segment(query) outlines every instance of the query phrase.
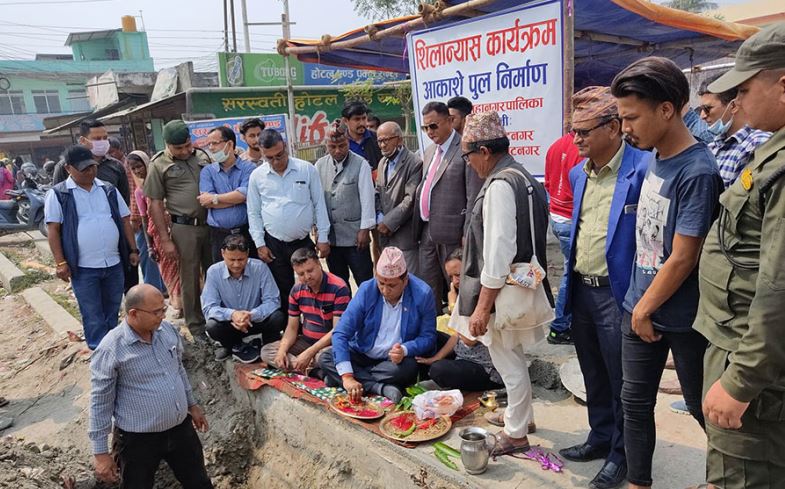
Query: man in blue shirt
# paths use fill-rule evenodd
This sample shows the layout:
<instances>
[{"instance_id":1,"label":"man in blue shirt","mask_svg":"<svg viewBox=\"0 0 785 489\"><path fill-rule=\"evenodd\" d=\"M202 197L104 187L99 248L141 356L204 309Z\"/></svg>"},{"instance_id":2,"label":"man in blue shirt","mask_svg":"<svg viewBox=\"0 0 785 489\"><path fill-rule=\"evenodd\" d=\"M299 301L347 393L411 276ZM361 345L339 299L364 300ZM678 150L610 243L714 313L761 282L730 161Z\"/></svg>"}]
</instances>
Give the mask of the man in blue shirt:
<instances>
[{"instance_id":1,"label":"man in blue shirt","mask_svg":"<svg viewBox=\"0 0 785 489\"><path fill-rule=\"evenodd\" d=\"M612 84L612 94L616 97L623 131L635 147L656 150L655 159L650 163L638 201L636 223L636 253L629 287L623 303L622 334L622 349L624 433L630 489L652 486L652 458L656 440L654 412L658 387L669 350L673 353L676 370L689 411L703 427L704 420L701 408L703 368L703 356L707 343L705 338L693 328L699 299L697 266L703 243L716 216L719 195L723 187L714 157L704 144L695 140L680 115L689 98L689 85L683 72L669 59L649 56L632 64L617 75Z\"/></svg>"},{"instance_id":2,"label":"man in blue shirt","mask_svg":"<svg viewBox=\"0 0 785 489\"><path fill-rule=\"evenodd\" d=\"M280 309L280 295L269 268L261 260L249 258L249 242L241 235L229 235L224 240L221 250L223 261L213 265L208 269L201 298L203 313L207 321L206 326L207 335L222 346L216 354L216 360L222 360L232 354L235 359L243 363L251 363L259 360L260 345L255 347L249 340L261 336L264 344L280 340L281 332L286 324L286 317Z\"/></svg>"},{"instance_id":3,"label":"man in blue shirt","mask_svg":"<svg viewBox=\"0 0 785 489\"><path fill-rule=\"evenodd\" d=\"M198 200L202 206L208 209L207 223L210 228L210 238L213 262L218 263L222 258L221 250L225 237L232 234L240 234L250 240L246 203L246 198L250 176L257 166L235 156L236 136L233 130L225 126L218 126L208 134L207 143L211 158L213 162L205 167L200 173L199 194ZM251 249L251 257L257 257L256 249Z\"/></svg>"},{"instance_id":4,"label":"man in blue shirt","mask_svg":"<svg viewBox=\"0 0 785 489\"><path fill-rule=\"evenodd\" d=\"M286 145L280 133L273 129L264 129L261 136L261 146L265 161L251 174L247 198L249 229L261 260L268 264L281 294L281 310L285 313L288 309L288 295L294 285L294 272L290 261L293 253L302 247L314 247L309 234L315 226L317 233L317 248L321 258L326 258L330 252L329 236L330 224L319 174L311 163L289 156Z\"/></svg>"},{"instance_id":5,"label":"man in blue shirt","mask_svg":"<svg viewBox=\"0 0 785 489\"><path fill-rule=\"evenodd\" d=\"M436 339L436 315L432 291L426 283L407 272L404 255L397 247L387 247L382 252L376 266L376 278L363 282L333 332L332 339L332 349L323 352L320 362L328 386L342 386L354 401L360 399L364 392L385 396L396 403L402 398L401 389L415 381L419 368L415 357L429 357L435 353Z\"/></svg>"},{"instance_id":6,"label":"man in blue shirt","mask_svg":"<svg viewBox=\"0 0 785 489\"><path fill-rule=\"evenodd\" d=\"M350 150L366 159L374 173L376 171L378 164L382 157L381 151L377 142L376 134L372 131L368 129L368 107L363 101L352 101L345 104L341 114L343 122L349 127L349 140Z\"/></svg>"},{"instance_id":7,"label":"man in blue shirt","mask_svg":"<svg viewBox=\"0 0 785 489\"><path fill-rule=\"evenodd\" d=\"M130 222L130 212L123 198L115 187L96 178L99 163L95 159L88 148L81 146L72 146L64 153L65 169L70 176L47 192L45 203L45 219L48 231L48 240L56 265L56 275L66 282L70 280L80 309L86 341L89 348L94 350L106 334L117 325L118 315L124 289L124 271L130 266L136 267L139 262L139 256Z\"/></svg>"}]
</instances>

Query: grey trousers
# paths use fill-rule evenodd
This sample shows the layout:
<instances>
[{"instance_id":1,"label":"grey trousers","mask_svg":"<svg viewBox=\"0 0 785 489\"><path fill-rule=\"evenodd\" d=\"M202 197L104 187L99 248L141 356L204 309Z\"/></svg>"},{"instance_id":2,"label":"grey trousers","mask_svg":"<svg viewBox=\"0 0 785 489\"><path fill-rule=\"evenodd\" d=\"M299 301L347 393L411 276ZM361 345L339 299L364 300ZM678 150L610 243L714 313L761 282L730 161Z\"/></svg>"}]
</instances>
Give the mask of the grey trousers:
<instances>
[{"instance_id":1,"label":"grey trousers","mask_svg":"<svg viewBox=\"0 0 785 489\"><path fill-rule=\"evenodd\" d=\"M419 253L419 273L418 277L425 281L432 289L434 294L437 315L442 312L442 299L444 294L445 284L448 279L447 275L444 269L444 264L448 256L456 249L461 247L461 243L443 244L434 242L431 237L429 223L426 223L422 232Z\"/></svg>"}]
</instances>

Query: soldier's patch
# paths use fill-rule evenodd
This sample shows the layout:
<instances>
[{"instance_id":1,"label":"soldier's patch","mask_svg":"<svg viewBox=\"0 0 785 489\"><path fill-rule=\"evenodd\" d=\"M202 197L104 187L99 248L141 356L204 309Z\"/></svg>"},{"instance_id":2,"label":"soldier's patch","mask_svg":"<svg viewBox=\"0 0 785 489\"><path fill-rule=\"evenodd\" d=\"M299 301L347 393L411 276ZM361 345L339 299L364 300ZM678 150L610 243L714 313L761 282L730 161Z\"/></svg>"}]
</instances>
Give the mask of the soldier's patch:
<instances>
[{"instance_id":1,"label":"soldier's patch","mask_svg":"<svg viewBox=\"0 0 785 489\"><path fill-rule=\"evenodd\" d=\"M750 168L745 168L741 174L740 179L742 186L746 191L750 191L753 185L753 181L752 172Z\"/></svg>"}]
</instances>

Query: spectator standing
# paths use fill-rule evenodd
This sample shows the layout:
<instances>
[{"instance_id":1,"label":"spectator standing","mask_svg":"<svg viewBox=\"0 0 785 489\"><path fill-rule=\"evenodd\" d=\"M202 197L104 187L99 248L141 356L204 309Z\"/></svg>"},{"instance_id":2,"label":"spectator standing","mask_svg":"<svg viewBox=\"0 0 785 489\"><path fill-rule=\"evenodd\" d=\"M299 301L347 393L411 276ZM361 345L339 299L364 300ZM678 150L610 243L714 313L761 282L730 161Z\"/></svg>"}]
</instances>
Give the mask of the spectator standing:
<instances>
[{"instance_id":1,"label":"spectator standing","mask_svg":"<svg viewBox=\"0 0 785 489\"><path fill-rule=\"evenodd\" d=\"M260 118L253 118L245 120L241 125L240 128L241 137L248 147L246 151L241 154L240 158L250 162L257 166L263 162L263 156L260 144L260 137L262 132L265 128L265 124Z\"/></svg>"},{"instance_id":2,"label":"spectator standing","mask_svg":"<svg viewBox=\"0 0 785 489\"><path fill-rule=\"evenodd\" d=\"M471 101L465 97L460 96L454 97L448 100L447 105L449 112L452 117L452 127L458 134L462 134L467 116L472 113L473 105Z\"/></svg>"},{"instance_id":3,"label":"spectator standing","mask_svg":"<svg viewBox=\"0 0 785 489\"><path fill-rule=\"evenodd\" d=\"M352 101L345 104L341 114L343 122L347 125L349 132L349 138L350 150L364 158L375 172L382 155L377 142L376 134L372 131L368 130L368 115L369 111L367 105L361 101Z\"/></svg>"}]
</instances>

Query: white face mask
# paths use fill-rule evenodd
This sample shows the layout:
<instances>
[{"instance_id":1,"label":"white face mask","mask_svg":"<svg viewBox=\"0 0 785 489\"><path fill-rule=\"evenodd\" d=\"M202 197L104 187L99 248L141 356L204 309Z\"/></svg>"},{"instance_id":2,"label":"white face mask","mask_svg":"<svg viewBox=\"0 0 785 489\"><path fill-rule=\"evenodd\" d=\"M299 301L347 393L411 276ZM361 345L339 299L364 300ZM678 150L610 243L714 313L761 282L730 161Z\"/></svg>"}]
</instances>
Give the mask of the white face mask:
<instances>
[{"instance_id":1,"label":"white face mask","mask_svg":"<svg viewBox=\"0 0 785 489\"><path fill-rule=\"evenodd\" d=\"M91 140L91 151L94 156L101 157L105 156L108 152L110 148L110 144L108 140Z\"/></svg>"},{"instance_id":2,"label":"white face mask","mask_svg":"<svg viewBox=\"0 0 785 489\"><path fill-rule=\"evenodd\" d=\"M229 154L225 151L228 145L228 140L222 149L216 152L210 152L210 155L214 162L223 163L229 158Z\"/></svg>"}]
</instances>

